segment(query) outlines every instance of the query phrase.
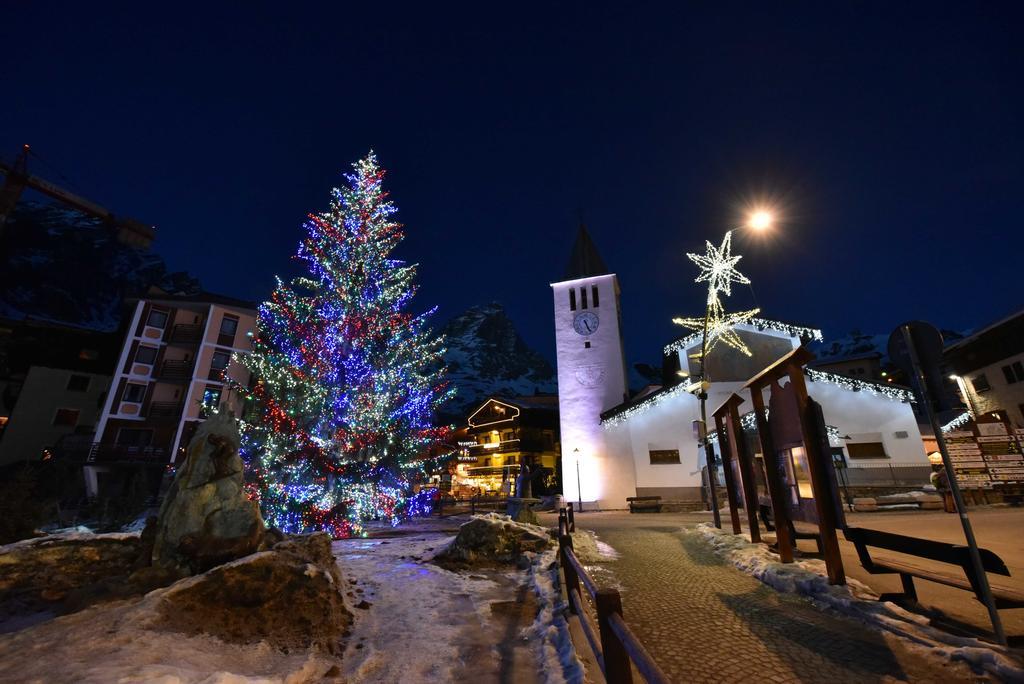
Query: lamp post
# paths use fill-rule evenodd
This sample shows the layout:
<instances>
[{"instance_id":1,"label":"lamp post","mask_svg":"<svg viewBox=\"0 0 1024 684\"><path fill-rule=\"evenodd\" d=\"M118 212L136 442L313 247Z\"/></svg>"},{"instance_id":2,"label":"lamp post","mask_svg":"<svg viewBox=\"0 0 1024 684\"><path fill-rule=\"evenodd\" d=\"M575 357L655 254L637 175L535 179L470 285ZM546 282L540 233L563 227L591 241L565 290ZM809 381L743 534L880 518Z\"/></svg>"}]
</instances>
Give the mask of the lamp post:
<instances>
[{"instance_id":1,"label":"lamp post","mask_svg":"<svg viewBox=\"0 0 1024 684\"><path fill-rule=\"evenodd\" d=\"M580 476L580 457L579 448L574 448L573 452L576 458L577 491L578 495L578 509L581 513L583 511L582 504L582 494Z\"/></svg>"},{"instance_id":2,"label":"lamp post","mask_svg":"<svg viewBox=\"0 0 1024 684\"><path fill-rule=\"evenodd\" d=\"M700 413L700 428L699 443L704 452L708 470L708 480L709 498L713 514L713 524L721 529L721 520L717 496L717 460L709 436L706 414L706 404L710 382L706 361L708 350L709 323L714 314L716 321L716 335L720 334L722 309L718 294L720 290L729 295L729 283L734 281L749 284L749 280L733 269L740 257L732 257L728 247L731 243L731 230L726 233L721 249L710 258L705 257L702 264L701 258L690 255L691 259L700 265L705 271L698 280L705 279L708 283L708 293L701 337L699 401ZM764 232L774 224L774 214L766 209L756 209L747 216L746 227L757 232ZM714 249L708 242L709 255ZM755 314L756 310L747 314Z\"/></svg>"}]
</instances>

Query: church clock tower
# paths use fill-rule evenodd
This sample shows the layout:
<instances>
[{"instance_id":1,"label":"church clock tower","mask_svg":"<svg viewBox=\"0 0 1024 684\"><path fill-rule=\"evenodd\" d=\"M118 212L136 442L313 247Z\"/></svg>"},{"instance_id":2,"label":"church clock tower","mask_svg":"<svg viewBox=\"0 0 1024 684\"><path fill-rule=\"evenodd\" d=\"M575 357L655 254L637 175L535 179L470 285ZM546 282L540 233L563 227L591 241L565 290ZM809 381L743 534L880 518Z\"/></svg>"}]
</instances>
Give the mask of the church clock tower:
<instances>
[{"instance_id":1,"label":"church clock tower","mask_svg":"<svg viewBox=\"0 0 1024 684\"><path fill-rule=\"evenodd\" d=\"M627 496L635 496L635 471L631 451L626 444L620 449L613 448L600 424L600 414L626 400L628 393L622 338L618 279L607 269L585 227L581 223L564 279L551 285L553 292L560 420L563 493L567 501L595 502L601 508L625 508Z\"/></svg>"}]
</instances>

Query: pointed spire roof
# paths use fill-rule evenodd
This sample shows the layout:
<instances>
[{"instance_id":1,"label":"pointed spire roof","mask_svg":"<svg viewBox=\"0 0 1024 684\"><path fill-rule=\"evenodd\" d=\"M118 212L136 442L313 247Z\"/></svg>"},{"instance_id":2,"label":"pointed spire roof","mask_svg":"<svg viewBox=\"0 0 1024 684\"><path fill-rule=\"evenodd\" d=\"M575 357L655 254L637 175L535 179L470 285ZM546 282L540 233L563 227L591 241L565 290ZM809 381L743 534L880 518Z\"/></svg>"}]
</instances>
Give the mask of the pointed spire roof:
<instances>
[{"instance_id":1,"label":"pointed spire roof","mask_svg":"<svg viewBox=\"0 0 1024 684\"><path fill-rule=\"evenodd\" d=\"M609 274L610 272L600 255L584 224L581 221L575 240L565 275L563 280L569 280Z\"/></svg>"}]
</instances>

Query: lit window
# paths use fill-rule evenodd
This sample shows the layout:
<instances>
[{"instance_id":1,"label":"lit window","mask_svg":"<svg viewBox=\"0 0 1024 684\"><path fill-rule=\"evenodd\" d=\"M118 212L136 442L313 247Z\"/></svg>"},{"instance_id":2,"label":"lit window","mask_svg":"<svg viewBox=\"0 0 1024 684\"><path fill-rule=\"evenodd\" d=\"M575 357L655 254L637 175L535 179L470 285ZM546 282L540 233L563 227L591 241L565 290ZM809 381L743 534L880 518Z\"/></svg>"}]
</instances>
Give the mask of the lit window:
<instances>
[{"instance_id":1,"label":"lit window","mask_svg":"<svg viewBox=\"0 0 1024 684\"><path fill-rule=\"evenodd\" d=\"M205 390L203 395L201 413L202 417L207 417L211 414L216 411L220 404L222 388L209 386Z\"/></svg>"}]
</instances>

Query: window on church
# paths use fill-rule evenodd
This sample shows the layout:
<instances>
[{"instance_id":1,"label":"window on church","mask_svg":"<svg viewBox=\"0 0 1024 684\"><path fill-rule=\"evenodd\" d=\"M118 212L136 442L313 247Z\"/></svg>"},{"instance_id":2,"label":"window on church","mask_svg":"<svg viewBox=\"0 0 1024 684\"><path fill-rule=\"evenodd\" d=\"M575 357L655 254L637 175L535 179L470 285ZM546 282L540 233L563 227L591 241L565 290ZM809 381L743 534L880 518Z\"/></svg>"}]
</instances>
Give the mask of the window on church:
<instances>
[{"instance_id":1,"label":"window on church","mask_svg":"<svg viewBox=\"0 0 1024 684\"><path fill-rule=\"evenodd\" d=\"M592 286L592 304L593 308L599 308L599 295L597 285Z\"/></svg>"},{"instance_id":2,"label":"window on church","mask_svg":"<svg viewBox=\"0 0 1024 684\"><path fill-rule=\"evenodd\" d=\"M581 309L588 309L587 296L587 292L586 287L580 287L581 301Z\"/></svg>"},{"instance_id":3,"label":"window on church","mask_svg":"<svg viewBox=\"0 0 1024 684\"><path fill-rule=\"evenodd\" d=\"M569 290L569 298L570 310L575 311L577 307L576 304L576 292L574 287Z\"/></svg>"},{"instance_id":4,"label":"window on church","mask_svg":"<svg viewBox=\"0 0 1024 684\"><path fill-rule=\"evenodd\" d=\"M650 465L659 465L680 464L680 455L678 449L673 449L669 450L649 450Z\"/></svg>"}]
</instances>

